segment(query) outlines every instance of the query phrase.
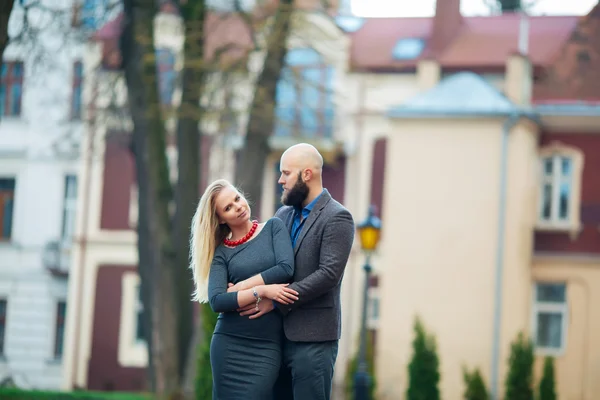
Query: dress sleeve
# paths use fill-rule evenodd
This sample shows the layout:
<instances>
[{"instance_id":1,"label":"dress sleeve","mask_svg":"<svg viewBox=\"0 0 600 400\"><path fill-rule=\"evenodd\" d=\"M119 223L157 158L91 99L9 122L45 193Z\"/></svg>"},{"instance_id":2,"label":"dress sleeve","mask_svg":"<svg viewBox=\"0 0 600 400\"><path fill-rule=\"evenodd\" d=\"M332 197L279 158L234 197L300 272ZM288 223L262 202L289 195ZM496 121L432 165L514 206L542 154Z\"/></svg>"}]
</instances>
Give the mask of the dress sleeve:
<instances>
[{"instance_id":1,"label":"dress sleeve","mask_svg":"<svg viewBox=\"0 0 600 400\"><path fill-rule=\"evenodd\" d=\"M276 264L263 272L261 274L265 284L287 283L294 277L294 253L290 235L282 220L278 218L272 218L272 225L273 249L275 256Z\"/></svg>"},{"instance_id":2,"label":"dress sleeve","mask_svg":"<svg viewBox=\"0 0 600 400\"><path fill-rule=\"evenodd\" d=\"M217 313L222 312L235 311L238 307L237 292L227 293L228 274L226 261L220 252L216 251L210 268L208 285L209 303L213 311Z\"/></svg>"}]
</instances>

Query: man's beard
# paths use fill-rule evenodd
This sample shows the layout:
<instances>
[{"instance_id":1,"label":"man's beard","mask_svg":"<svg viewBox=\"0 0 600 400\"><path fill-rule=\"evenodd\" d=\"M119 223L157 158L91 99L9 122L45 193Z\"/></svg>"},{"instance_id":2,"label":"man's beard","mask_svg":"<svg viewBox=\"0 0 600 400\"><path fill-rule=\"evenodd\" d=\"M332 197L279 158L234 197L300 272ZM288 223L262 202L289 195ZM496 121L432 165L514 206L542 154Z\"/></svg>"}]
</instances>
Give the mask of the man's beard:
<instances>
[{"instance_id":1,"label":"man's beard","mask_svg":"<svg viewBox=\"0 0 600 400\"><path fill-rule=\"evenodd\" d=\"M302 204L306 199L308 197L309 191L308 185L302 181L301 176L299 172L297 181L293 187L286 193L283 194L281 200L284 205L288 206L301 207Z\"/></svg>"}]
</instances>

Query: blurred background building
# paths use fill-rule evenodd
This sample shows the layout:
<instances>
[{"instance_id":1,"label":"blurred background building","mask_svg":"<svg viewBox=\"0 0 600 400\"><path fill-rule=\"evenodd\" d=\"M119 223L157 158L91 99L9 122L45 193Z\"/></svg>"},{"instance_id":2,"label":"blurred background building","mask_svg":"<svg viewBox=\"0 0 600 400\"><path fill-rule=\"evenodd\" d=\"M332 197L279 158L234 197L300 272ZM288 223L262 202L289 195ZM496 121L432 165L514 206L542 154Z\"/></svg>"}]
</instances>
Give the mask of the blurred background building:
<instances>
[{"instance_id":1,"label":"blurred background building","mask_svg":"<svg viewBox=\"0 0 600 400\"><path fill-rule=\"evenodd\" d=\"M460 0L437 1L434 17L363 18L352 15L350 2L334 3L328 12L302 12L294 19L285 68L277 86L276 125L269 142L271 152L263 180L263 201L254 213L268 219L280 205L279 156L288 146L301 141L314 144L325 156L324 183L334 197L351 210L357 222L364 218L370 204L375 205L383 226L380 246L372 260L374 275L369 282L368 329L372 332L378 399L398 399L405 395L414 321L417 316L436 337L440 359L441 391L446 399L460 399L464 389L462 367L477 368L501 393L511 344L520 331L529 334L535 342L536 376L540 376L543 356L555 356L559 398L593 400L600 394L600 383L593 378L600 373L600 332L593 306L600 296L600 85L600 6L594 5L585 16L534 16L511 12L480 16L463 16ZM28 66L18 62L19 54L6 52L2 76L4 109L0 129L0 227L0 322L0 378L10 377L25 386L143 391L148 357L142 328L136 241L137 190L124 101L126 97L118 45L122 14L85 19L89 39L65 56L60 76L41 80L64 83L57 91L73 96L45 107L37 103L48 91L27 82ZM264 54L256 52L236 72L212 72L204 104L211 111L203 121L202 154L203 185L221 176L232 180L238 153L243 147L250 100ZM183 41L178 10L166 1L155 22L161 102L177 103ZM343 334L336 366L336 387L343 388L348 361L355 356L359 335L364 256L356 242L343 283ZM235 60L242 56L234 51L252 45L242 20L221 4L207 16L207 58L225 46ZM74 132L70 157L44 153L50 137L60 138L67 127ZM70 117L53 131L47 122L49 113ZM177 154L168 152L174 180ZM316 5L307 0L301 5L309 10ZM21 118L21 92L25 101Z\"/></svg>"},{"instance_id":2,"label":"blurred background building","mask_svg":"<svg viewBox=\"0 0 600 400\"><path fill-rule=\"evenodd\" d=\"M27 20L23 9L16 9L11 18L10 31L18 38L5 50L1 70L0 105L0 382L11 382L22 387L61 387L67 290L75 225L79 162L79 143L84 134L82 91L83 87L83 45L70 16L58 16L53 20L44 20L47 29L44 35L37 36L27 29L27 24L33 26L43 18L38 14ZM71 5L66 0L61 5Z\"/></svg>"}]
</instances>

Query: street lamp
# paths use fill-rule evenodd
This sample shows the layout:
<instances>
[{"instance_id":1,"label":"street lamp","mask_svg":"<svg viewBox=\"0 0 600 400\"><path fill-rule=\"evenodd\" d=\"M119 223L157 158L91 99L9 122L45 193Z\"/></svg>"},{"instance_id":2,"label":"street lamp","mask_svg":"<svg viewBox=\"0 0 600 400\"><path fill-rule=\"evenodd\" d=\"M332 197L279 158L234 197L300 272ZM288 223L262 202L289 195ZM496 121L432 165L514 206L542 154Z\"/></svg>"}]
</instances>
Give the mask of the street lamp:
<instances>
[{"instance_id":1,"label":"street lamp","mask_svg":"<svg viewBox=\"0 0 600 400\"><path fill-rule=\"evenodd\" d=\"M370 399L370 392L369 390L372 377L369 376L366 357L366 341L367 339L366 330L368 295L371 270L370 259L371 255L377 247L380 238L381 222L379 218L375 216L375 205L370 205L367 219L363 222L357 225L361 248L366 255L366 259L364 267L365 276L361 322L360 344L357 370L354 377L354 400L366 400Z\"/></svg>"}]
</instances>

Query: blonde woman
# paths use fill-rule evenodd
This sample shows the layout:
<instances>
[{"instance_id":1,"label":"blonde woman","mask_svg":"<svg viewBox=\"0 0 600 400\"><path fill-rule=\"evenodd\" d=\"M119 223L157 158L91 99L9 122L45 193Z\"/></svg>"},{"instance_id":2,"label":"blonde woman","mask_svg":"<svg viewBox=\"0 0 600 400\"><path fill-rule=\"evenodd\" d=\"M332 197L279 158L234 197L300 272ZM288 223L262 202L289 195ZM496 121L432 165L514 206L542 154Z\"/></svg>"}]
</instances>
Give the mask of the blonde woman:
<instances>
[{"instance_id":1,"label":"blonde woman","mask_svg":"<svg viewBox=\"0 0 600 400\"><path fill-rule=\"evenodd\" d=\"M258 310L260 302L275 301L288 306L298 299L298 293L287 287L294 274L294 255L290 237L286 227L280 219L272 218L263 223L251 220L251 211L248 203L242 194L226 180L218 180L210 184L201 198L192 222L191 249L192 267L196 288L194 299L201 302L208 302L213 310L219 314L211 342L210 354L213 377L213 400L226 399L272 399L274 385L281 367L283 329L282 314L271 312L259 318L242 317L237 311L252 305Z\"/></svg>"}]
</instances>

